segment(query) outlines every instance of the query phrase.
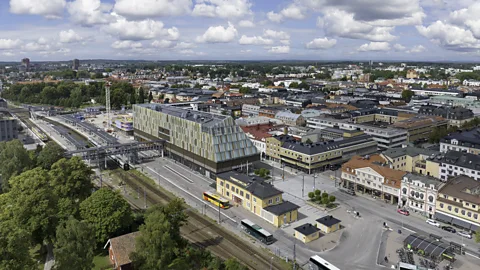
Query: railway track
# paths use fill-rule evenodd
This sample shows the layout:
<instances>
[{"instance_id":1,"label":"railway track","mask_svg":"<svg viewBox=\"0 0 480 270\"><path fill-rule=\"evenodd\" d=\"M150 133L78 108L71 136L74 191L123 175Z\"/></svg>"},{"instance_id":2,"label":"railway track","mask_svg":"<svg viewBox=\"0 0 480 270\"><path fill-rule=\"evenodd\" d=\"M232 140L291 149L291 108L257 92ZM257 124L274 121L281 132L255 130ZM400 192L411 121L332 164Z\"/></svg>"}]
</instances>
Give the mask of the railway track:
<instances>
[{"instance_id":1,"label":"railway track","mask_svg":"<svg viewBox=\"0 0 480 270\"><path fill-rule=\"evenodd\" d=\"M188 212L188 222L181 228L181 232L184 237L195 245L209 250L216 255L225 259L234 257L246 265L251 269L285 269L285 266L277 261L272 259L272 255L267 253L237 237L208 218L194 210ZM117 170L112 173L134 190L145 188L148 205L159 204L166 204L176 197L159 189L132 172Z\"/></svg>"}]
</instances>

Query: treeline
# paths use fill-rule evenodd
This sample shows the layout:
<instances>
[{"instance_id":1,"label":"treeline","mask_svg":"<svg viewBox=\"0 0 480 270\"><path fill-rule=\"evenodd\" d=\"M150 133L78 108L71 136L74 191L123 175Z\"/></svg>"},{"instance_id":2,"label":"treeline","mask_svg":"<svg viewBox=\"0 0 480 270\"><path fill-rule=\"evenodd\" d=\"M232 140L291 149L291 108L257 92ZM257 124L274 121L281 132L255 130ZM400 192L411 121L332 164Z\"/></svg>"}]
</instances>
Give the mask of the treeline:
<instances>
[{"instance_id":1,"label":"treeline","mask_svg":"<svg viewBox=\"0 0 480 270\"><path fill-rule=\"evenodd\" d=\"M480 71L474 71L472 72L461 72L456 74L455 77L461 81L463 82L465 80L480 80Z\"/></svg>"},{"instance_id":2,"label":"treeline","mask_svg":"<svg viewBox=\"0 0 480 270\"><path fill-rule=\"evenodd\" d=\"M105 101L105 86L103 82L93 82L88 85L65 81L57 84L51 83L17 84L12 85L7 89L2 92L2 97L6 99L23 103L52 105L57 106L78 108L83 104L89 102L93 99L98 103L104 105ZM135 90L132 85L126 82L114 82L111 87L111 106L115 109L120 109L122 105L141 103L145 101L146 94L143 89Z\"/></svg>"},{"instance_id":3,"label":"treeline","mask_svg":"<svg viewBox=\"0 0 480 270\"><path fill-rule=\"evenodd\" d=\"M478 127L480 124L480 118L476 117L470 121L465 123L459 128L456 126L452 126L448 128L434 128L429 137L429 142L432 143L437 143L444 137L451 133L457 132L458 130L463 129L468 129Z\"/></svg>"}]
</instances>

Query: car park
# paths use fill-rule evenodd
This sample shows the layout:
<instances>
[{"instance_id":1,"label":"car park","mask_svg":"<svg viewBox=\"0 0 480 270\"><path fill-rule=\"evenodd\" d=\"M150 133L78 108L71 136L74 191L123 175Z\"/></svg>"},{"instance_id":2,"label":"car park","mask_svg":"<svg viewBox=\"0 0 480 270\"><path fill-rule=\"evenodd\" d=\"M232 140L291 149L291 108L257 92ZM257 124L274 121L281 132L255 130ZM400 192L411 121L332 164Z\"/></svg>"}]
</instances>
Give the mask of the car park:
<instances>
[{"instance_id":1,"label":"car park","mask_svg":"<svg viewBox=\"0 0 480 270\"><path fill-rule=\"evenodd\" d=\"M409 211L407 210L402 209L398 209L397 212L403 215L408 216L409 216Z\"/></svg>"},{"instance_id":2,"label":"car park","mask_svg":"<svg viewBox=\"0 0 480 270\"><path fill-rule=\"evenodd\" d=\"M440 227L440 224L436 221L432 219L427 219L426 222L427 223L434 226L439 227Z\"/></svg>"},{"instance_id":3,"label":"car park","mask_svg":"<svg viewBox=\"0 0 480 270\"><path fill-rule=\"evenodd\" d=\"M452 233L456 233L456 232L455 228L454 228L450 226L442 226L441 229Z\"/></svg>"},{"instance_id":4,"label":"car park","mask_svg":"<svg viewBox=\"0 0 480 270\"><path fill-rule=\"evenodd\" d=\"M458 232L457 233L457 234L463 237L470 239L472 239L472 235L468 232L464 231L460 231Z\"/></svg>"}]
</instances>

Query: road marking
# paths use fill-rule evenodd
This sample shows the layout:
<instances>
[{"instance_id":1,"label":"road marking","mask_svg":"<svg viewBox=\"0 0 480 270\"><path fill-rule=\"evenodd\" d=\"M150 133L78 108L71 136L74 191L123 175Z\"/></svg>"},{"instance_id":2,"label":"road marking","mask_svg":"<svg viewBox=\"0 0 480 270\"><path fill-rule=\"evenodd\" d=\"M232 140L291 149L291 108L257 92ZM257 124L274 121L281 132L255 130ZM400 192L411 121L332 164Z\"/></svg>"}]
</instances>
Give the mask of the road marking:
<instances>
[{"instance_id":1,"label":"road marking","mask_svg":"<svg viewBox=\"0 0 480 270\"><path fill-rule=\"evenodd\" d=\"M480 257L477 256L473 254L471 254L467 252L465 252L465 254L471 256L475 258L480 259Z\"/></svg>"},{"instance_id":2,"label":"road marking","mask_svg":"<svg viewBox=\"0 0 480 270\"><path fill-rule=\"evenodd\" d=\"M163 166L163 167L175 174L179 176L190 183L194 184L192 183L195 183L182 174L178 172L166 165Z\"/></svg>"},{"instance_id":3,"label":"road marking","mask_svg":"<svg viewBox=\"0 0 480 270\"><path fill-rule=\"evenodd\" d=\"M416 233L416 231L414 231L405 227L402 227L402 229L404 229L413 233Z\"/></svg>"},{"instance_id":4,"label":"road marking","mask_svg":"<svg viewBox=\"0 0 480 270\"><path fill-rule=\"evenodd\" d=\"M168 182L181 190L194 198L198 200L207 206L215 210L219 210L215 207L214 207L208 203L197 197L188 191L181 187L175 184L174 182L167 178L159 174L159 173L147 166L145 167L160 177L164 179ZM237 221L222 212L220 213L235 223L237 223Z\"/></svg>"}]
</instances>

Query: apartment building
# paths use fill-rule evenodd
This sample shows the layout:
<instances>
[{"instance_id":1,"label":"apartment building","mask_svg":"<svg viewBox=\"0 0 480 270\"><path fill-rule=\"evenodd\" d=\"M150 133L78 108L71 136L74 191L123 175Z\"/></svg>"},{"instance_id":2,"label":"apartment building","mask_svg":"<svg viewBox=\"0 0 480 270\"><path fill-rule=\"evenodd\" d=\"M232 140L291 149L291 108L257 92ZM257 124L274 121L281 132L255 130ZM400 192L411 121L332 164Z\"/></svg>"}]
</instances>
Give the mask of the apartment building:
<instances>
[{"instance_id":1,"label":"apartment building","mask_svg":"<svg viewBox=\"0 0 480 270\"><path fill-rule=\"evenodd\" d=\"M224 173L218 174L216 180L216 184L217 192L224 197L229 199L235 204L239 205L251 212L261 217L270 223L277 227L296 221L298 217L298 212L299 206L289 201L285 201L282 196L283 192L277 189L270 184L266 182L261 178L255 176L253 177L233 171Z\"/></svg>"},{"instance_id":2,"label":"apartment building","mask_svg":"<svg viewBox=\"0 0 480 270\"><path fill-rule=\"evenodd\" d=\"M409 146L398 148L391 148L384 151L380 154L390 165L393 169L400 170L412 173L416 173L424 175L430 175L426 168L427 159L431 157L439 154L439 152L437 151L426 149Z\"/></svg>"},{"instance_id":3,"label":"apartment building","mask_svg":"<svg viewBox=\"0 0 480 270\"><path fill-rule=\"evenodd\" d=\"M307 126L309 127L321 129L326 128L336 128L350 130L360 130L369 135L376 141L378 145L378 149L382 150L390 148L400 147L408 142L408 132L402 129L392 128L385 124L384 126L379 126L364 124L356 124L351 122L347 119L337 119L329 117L321 116L318 117L307 119Z\"/></svg>"},{"instance_id":4,"label":"apartment building","mask_svg":"<svg viewBox=\"0 0 480 270\"><path fill-rule=\"evenodd\" d=\"M413 117L405 120L399 121L392 125L395 128L402 129L408 132L408 142L415 142L420 140L424 140L428 139L433 131L438 128L442 128L447 129L448 125L448 120L438 116L417 115Z\"/></svg>"},{"instance_id":5,"label":"apartment building","mask_svg":"<svg viewBox=\"0 0 480 270\"><path fill-rule=\"evenodd\" d=\"M214 179L216 174L238 168L250 162L259 160L259 152L239 126L235 125L233 118L229 116L219 115L175 107L167 104L139 104L133 106L134 116L134 121L133 125L135 137L141 140L155 140L162 139L166 140L165 147L165 153L174 159Z\"/></svg>"},{"instance_id":6,"label":"apartment building","mask_svg":"<svg viewBox=\"0 0 480 270\"><path fill-rule=\"evenodd\" d=\"M282 121L285 125L292 126L301 126L305 125L305 121L304 117L300 114L296 114L291 112L287 110L283 111L276 112L275 119Z\"/></svg>"},{"instance_id":7,"label":"apartment building","mask_svg":"<svg viewBox=\"0 0 480 270\"><path fill-rule=\"evenodd\" d=\"M450 151L442 155L441 159L437 161L439 164L439 176L442 181L446 181L450 178L460 175L465 175L474 179L475 180L480 180L480 156L478 155L456 151Z\"/></svg>"},{"instance_id":8,"label":"apartment building","mask_svg":"<svg viewBox=\"0 0 480 270\"><path fill-rule=\"evenodd\" d=\"M464 124L474 119L474 115L472 110L465 108L461 107L441 106L440 107L432 105L424 105L419 108L418 114L438 116L448 120L450 126L455 126L460 127Z\"/></svg>"},{"instance_id":9,"label":"apartment building","mask_svg":"<svg viewBox=\"0 0 480 270\"><path fill-rule=\"evenodd\" d=\"M385 159L378 155L373 155L369 156L354 156L347 162L342 165L341 185L346 188L353 189L358 192L371 195L375 197L389 202L392 204L398 204L401 185L403 177L406 173L402 171L391 169Z\"/></svg>"},{"instance_id":10,"label":"apartment building","mask_svg":"<svg viewBox=\"0 0 480 270\"><path fill-rule=\"evenodd\" d=\"M462 151L473 154L480 155L480 128L475 128L473 129L460 131L453 133L449 134L440 140L440 152L446 152L452 150L458 151Z\"/></svg>"},{"instance_id":11,"label":"apartment building","mask_svg":"<svg viewBox=\"0 0 480 270\"><path fill-rule=\"evenodd\" d=\"M259 114L260 106L256 105L247 104L243 104L242 107L242 115L245 116L259 116Z\"/></svg>"},{"instance_id":12,"label":"apartment building","mask_svg":"<svg viewBox=\"0 0 480 270\"><path fill-rule=\"evenodd\" d=\"M18 139L18 133L17 120L13 118L9 117L0 117L0 141L7 141L15 139Z\"/></svg>"},{"instance_id":13,"label":"apartment building","mask_svg":"<svg viewBox=\"0 0 480 270\"><path fill-rule=\"evenodd\" d=\"M443 222L464 228L466 230L477 232L480 227L480 182L472 178L461 175L449 180L438 192L438 196L436 205L435 218Z\"/></svg>"},{"instance_id":14,"label":"apartment building","mask_svg":"<svg viewBox=\"0 0 480 270\"><path fill-rule=\"evenodd\" d=\"M445 184L435 178L416 174L408 173L402 178L400 193L399 195L401 199L399 205L404 208L406 208L410 211L416 212L428 218L433 218L435 213L436 203L439 189Z\"/></svg>"},{"instance_id":15,"label":"apartment building","mask_svg":"<svg viewBox=\"0 0 480 270\"><path fill-rule=\"evenodd\" d=\"M274 136L266 139L266 157L291 167L309 173L309 174L318 171L323 171L328 166L336 164L340 164L348 160L355 155L368 155L377 151L377 144L371 136L365 134L349 138L344 138L340 140L311 143L300 142L291 136L285 135Z\"/></svg>"}]
</instances>

